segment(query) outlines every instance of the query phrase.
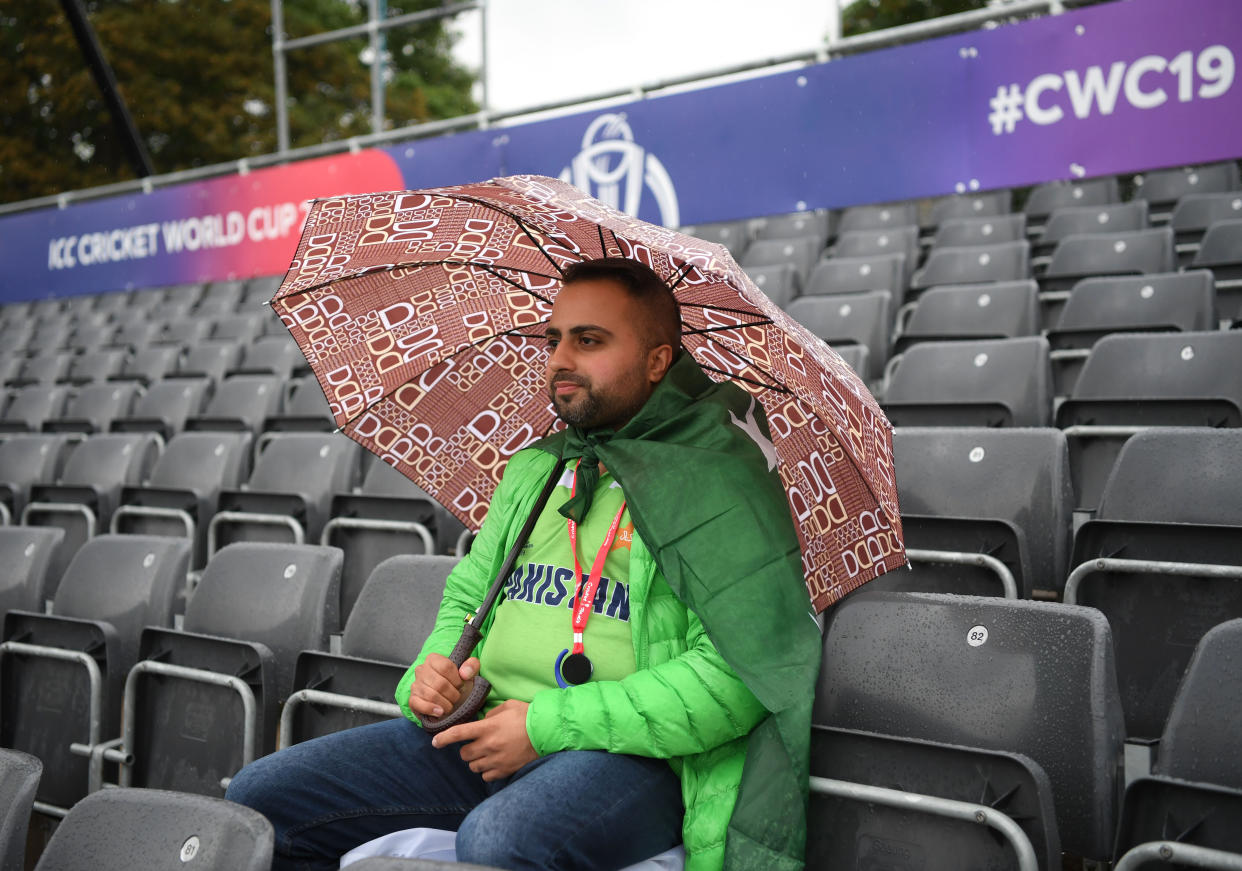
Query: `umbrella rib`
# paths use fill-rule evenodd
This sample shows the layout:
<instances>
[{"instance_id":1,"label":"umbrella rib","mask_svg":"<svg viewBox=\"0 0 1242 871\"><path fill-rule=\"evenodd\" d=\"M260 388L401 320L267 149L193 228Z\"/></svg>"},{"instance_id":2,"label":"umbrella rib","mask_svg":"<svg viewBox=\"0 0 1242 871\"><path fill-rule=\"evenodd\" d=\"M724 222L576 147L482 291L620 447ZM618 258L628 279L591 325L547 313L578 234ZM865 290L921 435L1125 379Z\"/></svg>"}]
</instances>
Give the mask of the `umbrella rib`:
<instances>
[{"instance_id":1,"label":"umbrella rib","mask_svg":"<svg viewBox=\"0 0 1242 871\"><path fill-rule=\"evenodd\" d=\"M749 383L758 383L762 386L780 392L792 395L792 391L780 385L776 377L749 357L733 348L726 346L726 350L742 360L768 379L770 383L764 384L736 375L730 376L741 380L745 380Z\"/></svg>"},{"instance_id":2,"label":"umbrella rib","mask_svg":"<svg viewBox=\"0 0 1242 871\"><path fill-rule=\"evenodd\" d=\"M760 325L770 324L774 322L765 315L763 315L752 310L751 311L704 303L685 301L679 301L679 305L683 307L689 307L735 314L755 318L763 319L753 323Z\"/></svg>"},{"instance_id":3,"label":"umbrella rib","mask_svg":"<svg viewBox=\"0 0 1242 871\"><path fill-rule=\"evenodd\" d=\"M448 198L472 203L486 207L510 218L535 245L540 252L557 271L559 276L563 277L563 270L560 266L546 251L542 245L525 222L515 214L495 204L478 198L456 194L443 194Z\"/></svg>"},{"instance_id":4,"label":"umbrella rib","mask_svg":"<svg viewBox=\"0 0 1242 871\"><path fill-rule=\"evenodd\" d=\"M747 327L768 325L774 323L769 319L751 323L702 328L683 330L681 336L695 335L740 329Z\"/></svg>"},{"instance_id":5,"label":"umbrella rib","mask_svg":"<svg viewBox=\"0 0 1242 871\"><path fill-rule=\"evenodd\" d=\"M603 229L601 225L596 224L596 227L600 245L601 257L606 258L608 257L607 248L603 234Z\"/></svg>"},{"instance_id":6,"label":"umbrella rib","mask_svg":"<svg viewBox=\"0 0 1242 871\"><path fill-rule=\"evenodd\" d=\"M678 287L688 274L689 271L694 267L694 263L687 262L678 275L676 281L669 287L670 293L675 293Z\"/></svg>"},{"instance_id":7,"label":"umbrella rib","mask_svg":"<svg viewBox=\"0 0 1242 871\"><path fill-rule=\"evenodd\" d=\"M705 370L721 374L732 380L741 381L754 385L761 388L785 394L792 395L792 392L786 388L752 379L727 370L718 369L704 364L700 361L696 360L699 366Z\"/></svg>"}]
</instances>

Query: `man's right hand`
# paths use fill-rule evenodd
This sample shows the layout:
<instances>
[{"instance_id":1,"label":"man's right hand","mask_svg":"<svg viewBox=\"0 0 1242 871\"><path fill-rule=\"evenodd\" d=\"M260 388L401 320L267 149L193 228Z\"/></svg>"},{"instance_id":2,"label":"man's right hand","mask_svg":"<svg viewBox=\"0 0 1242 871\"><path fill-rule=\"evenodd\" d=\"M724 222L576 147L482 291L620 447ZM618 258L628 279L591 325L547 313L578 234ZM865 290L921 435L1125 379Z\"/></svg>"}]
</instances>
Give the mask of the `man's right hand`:
<instances>
[{"instance_id":1,"label":"man's right hand","mask_svg":"<svg viewBox=\"0 0 1242 871\"><path fill-rule=\"evenodd\" d=\"M410 689L409 707L416 714L423 716L441 717L450 712L462 697L461 686L477 675L479 670L479 661L477 657L470 657L459 668L443 655L430 653L424 662L414 669L415 680Z\"/></svg>"}]
</instances>

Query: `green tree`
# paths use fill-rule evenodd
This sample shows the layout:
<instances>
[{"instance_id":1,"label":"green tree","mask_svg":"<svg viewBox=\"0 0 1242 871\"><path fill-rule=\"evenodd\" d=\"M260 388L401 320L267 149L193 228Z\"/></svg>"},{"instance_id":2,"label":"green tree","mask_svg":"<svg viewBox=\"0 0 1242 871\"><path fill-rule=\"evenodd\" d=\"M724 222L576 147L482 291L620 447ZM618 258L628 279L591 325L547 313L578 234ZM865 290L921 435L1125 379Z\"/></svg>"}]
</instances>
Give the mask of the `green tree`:
<instances>
[{"instance_id":1,"label":"green tree","mask_svg":"<svg viewBox=\"0 0 1242 871\"><path fill-rule=\"evenodd\" d=\"M269 0L88 0L88 13L157 172L169 172L272 152L277 148ZM133 178L105 105L84 62L57 0L5 0L0 14L0 94L0 201L14 201ZM370 60L365 38L297 50L288 59L291 144L295 147L370 133ZM431 21L390 31L387 37L386 117L389 128L474 112L474 73L456 64L451 55L452 35L444 21ZM365 6L348 0L286 0L285 29L290 39L365 22ZM439 6L438 0L400 0L387 11L394 15Z\"/></svg>"},{"instance_id":2,"label":"green tree","mask_svg":"<svg viewBox=\"0 0 1242 871\"><path fill-rule=\"evenodd\" d=\"M984 7L989 4L985 0L856 0L842 11L842 36L851 36Z\"/></svg>"}]
</instances>

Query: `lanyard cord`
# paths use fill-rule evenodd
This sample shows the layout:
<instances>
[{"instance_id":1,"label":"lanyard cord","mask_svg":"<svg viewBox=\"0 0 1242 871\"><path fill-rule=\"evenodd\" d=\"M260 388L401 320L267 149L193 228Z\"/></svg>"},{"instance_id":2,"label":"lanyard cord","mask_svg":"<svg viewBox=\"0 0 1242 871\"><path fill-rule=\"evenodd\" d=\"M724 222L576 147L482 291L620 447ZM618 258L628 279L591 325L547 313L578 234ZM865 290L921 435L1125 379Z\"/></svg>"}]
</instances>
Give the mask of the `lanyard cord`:
<instances>
[{"instance_id":1,"label":"lanyard cord","mask_svg":"<svg viewBox=\"0 0 1242 871\"><path fill-rule=\"evenodd\" d=\"M626 505L623 501L594 560L590 574L584 584L577 553L577 523L572 519L567 520L568 531L575 568L575 585L574 606L572 614L573 642L572 654L580 654L584 653L583 634L591 614L595 597L602 575L605 562L618 530ZM576 493L577 471L582 462L580 458L578 464L575 468L571 485L571 499Z\"/></svg>"}]
</instances>

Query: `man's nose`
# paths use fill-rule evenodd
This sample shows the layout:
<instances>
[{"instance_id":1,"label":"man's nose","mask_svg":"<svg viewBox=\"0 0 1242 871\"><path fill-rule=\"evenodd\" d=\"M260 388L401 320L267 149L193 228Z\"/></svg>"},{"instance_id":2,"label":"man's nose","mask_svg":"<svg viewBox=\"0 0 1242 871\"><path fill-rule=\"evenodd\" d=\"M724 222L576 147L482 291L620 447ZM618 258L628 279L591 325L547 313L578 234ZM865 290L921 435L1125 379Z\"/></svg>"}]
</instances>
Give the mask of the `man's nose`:
<instances>
[{"instance_id":1,"label":"man's nose","mask_svg":"<svg viewBox=\"0 0 1242 871\"><path fill-rule=\"evenodd\" d=\"M567 350L565 342L561 342L550 349L547 365L547 369L549 374L559 371L567 371L572 370L573 366L572 354Z\"/></svg>"}]
</instances>

